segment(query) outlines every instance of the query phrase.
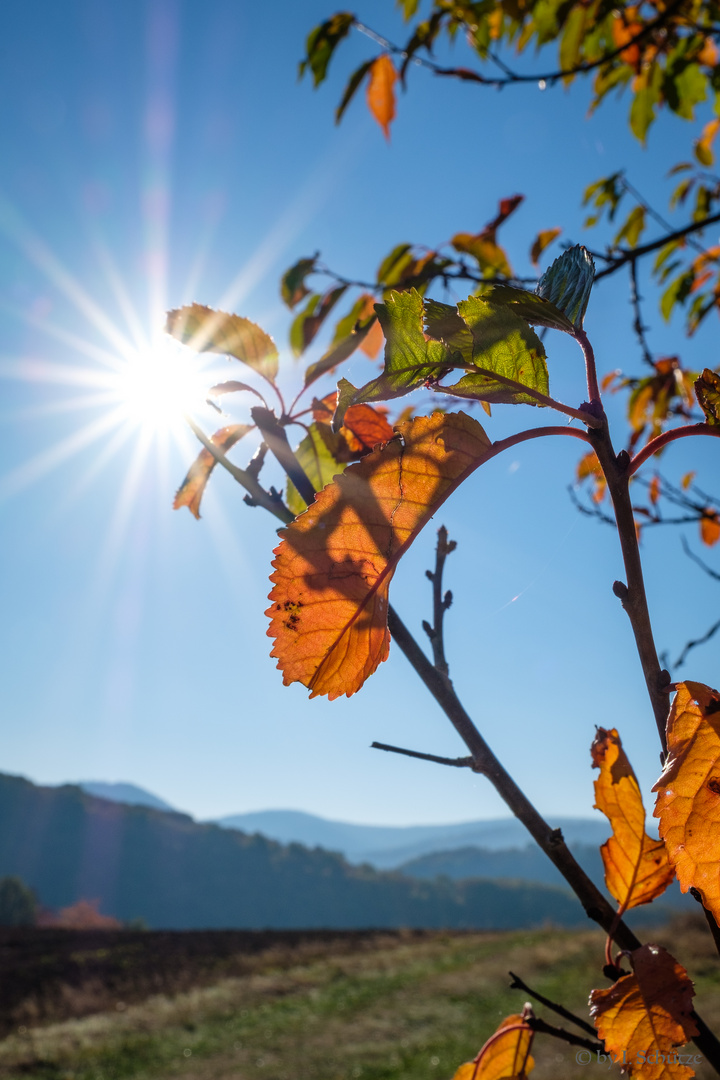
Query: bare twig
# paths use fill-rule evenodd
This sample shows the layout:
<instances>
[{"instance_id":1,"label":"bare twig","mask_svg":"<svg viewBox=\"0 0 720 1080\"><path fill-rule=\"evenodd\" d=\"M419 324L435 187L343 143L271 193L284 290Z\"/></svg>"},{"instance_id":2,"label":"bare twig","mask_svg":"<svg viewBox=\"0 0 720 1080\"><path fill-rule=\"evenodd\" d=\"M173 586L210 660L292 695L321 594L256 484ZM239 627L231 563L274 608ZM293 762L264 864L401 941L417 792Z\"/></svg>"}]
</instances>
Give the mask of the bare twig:
<instances>
[{"instance_id":1,"label":"bare twig","mask_svg":"<svg viewBox=\"0 0 720 1080\"><path fill-rule=\"evenodd\" d=\"M443 597L442 586L442 576L446 557L455 550L457 545L455 541L448 541L448 534L445 526L441 526L438 530L438 538L436 548L436 563L434 571L426 570L426 575L433 585L433 623L432 627L426 620L422 625L430 640L432 646L435 668L447 677L449 670L444 651L443 621L445 613L452 604L452 593L448 590Z\"/></svg>"},{"instance_id":2,"label":"bare twig","mask_svg":"<svg viewBox=\"0 0 720 1080\"><path fill-rule=\"evenodd\" d=\"M690 651L710 640L720 629L720 620L717 620L703 636L697 639L691 640L686 643L680 655L673 665L674 668L678 668L683 665Z\"/></svg>"},{"instance_id":3,"label":"bare twig","mask_svg":"<svg viewBox=\"0 0 720 1080\"><path fill-rule=\"evenodd\" d=\"M646 364L654 368L652 355L648 345L645 333L648 328L644 323L642 318L641 303L642 299L639 294L637 279L637 267L636 260L632 260L629 265L630 269L630 300L634 313L633 328L638 338L643 359Z\"/></svg>"},{"instance_id":4,"label":"bare twig","mask_svg":"<svg viewBox=\"0 0 720 1080\"><path fill-rule=\"evenodd\" d=\"M691 550L684 536L682 537L681 542L686 555L699 566L709 576L715 580L720 581L720 574L709 566L697 555Z\"/></svg>"},{"instance_id":5,"label":"bare twig","mask_svg":"<svg viewBox=\"0 0 720 1080\"><path fill-rule=\"evenodd\" d=\"M258 482L255 474L248 470L243 470L234 465L205 434L190 416L186 416L185 420L197 438L219 464L228 471L238 483L245 488L248 494L246 498L250 505L261 506L285 523L291 522L294 518L291 512L284 504L278 493L266 491Z\"/></svg>"},{"instance_id":6,"label":"bare twig","mask_svg":"<svg viewBox=\"0 0 720 1080\"><path fill-rule=\"evenodd\" d=\"M584 1048L594 1053L601 1054L605 1051L604 1045L596 1040L587 1039L569 1032L563 1028L552 1025L537 1016L525 1020L529 1027L537 1033L546 1034L572 1045Z\"/></svg>"},{"instance_id":7,"label":"bare twig","mask_svg":"<svg viewBox=\"0 0 720 1080\"><path fill-rule=\"evenodd\" d=\"M374 741L371 745L372 748L394 753L453 767L473 768L475 764L473 757L467 757L449 758L421 752L414 751Z\"/></svg>"},{"instance_id":8,"label":"bare twig","mask_svg":"<svg viewBox=\"0 0 720 1080\"><path fill-rule=\"evenodd\" d=\"M520 989L539 1002L552 1010L565 1019L592 1035L596 1034L594 1027L583 1019L578 1017L563 1006L542 995L528 986L518 975L511 971L508 973L512 980L510 987L512 989Z\"/></svg>"}]
</instances>

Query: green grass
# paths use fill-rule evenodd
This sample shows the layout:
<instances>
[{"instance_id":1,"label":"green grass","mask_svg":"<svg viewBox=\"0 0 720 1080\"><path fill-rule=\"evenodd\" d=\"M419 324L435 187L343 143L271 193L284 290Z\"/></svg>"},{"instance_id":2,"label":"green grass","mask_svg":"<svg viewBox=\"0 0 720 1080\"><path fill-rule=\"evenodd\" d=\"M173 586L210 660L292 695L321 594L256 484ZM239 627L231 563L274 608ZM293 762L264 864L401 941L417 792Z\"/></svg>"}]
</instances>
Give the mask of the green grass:
<instances>
[{"instance_id":1,"label":"green grass","mask_svg":"<svg viewBox=\"0 0 720 1080\"><path fill-rule=\"evenodd\" d=\"M499 934L440 935L418 942L388 939L350 955L327 955L321 960L284 969L274 968L170 997L157 996L131 1006L10 1036L0 1046L0 1076L37 1080L343 1080L425 1080L451 1077L458 1065L471 1058L505 1015L522 1010L524 995L508 988L510 968L531 986L586 1018L588 990L608 985L601 972L604 942L601 932L548 930ZM699 992L698 1008L711 1025L720 1019L720 967L705 932L698 928L673 934L676 954L696 973ZM588 1080L608 1071L601 1064L577 1065L576 1049L546 1037L535 1040L536 1079ZM539 1006L538 1013L553 1023L557 1018Z\"/></svg>"}]
</instances>

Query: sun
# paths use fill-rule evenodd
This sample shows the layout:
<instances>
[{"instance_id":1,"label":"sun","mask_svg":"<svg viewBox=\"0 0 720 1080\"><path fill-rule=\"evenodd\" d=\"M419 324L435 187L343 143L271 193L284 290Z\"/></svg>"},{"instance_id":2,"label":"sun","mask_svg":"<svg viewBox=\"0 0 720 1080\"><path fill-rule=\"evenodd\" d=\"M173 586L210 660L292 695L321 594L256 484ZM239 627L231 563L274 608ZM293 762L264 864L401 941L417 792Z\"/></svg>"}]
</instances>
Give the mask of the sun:
<instances>
[{"instance_id":1,"label":"sun","mask_svg":"<svg viewBox=\"0 0 720 1080\"><path fill-rule=\"evenodd\" d=\"M179 436L186 426L185 417L205 405L208 388L208 372L199 369L198 357L164 333L156 333L147 346L125 354L117 370L108 379L108 387L116 401L119 413L126 422L142 430L145 435L162 437L168 435Z\"/></svg>"}]
</instances>

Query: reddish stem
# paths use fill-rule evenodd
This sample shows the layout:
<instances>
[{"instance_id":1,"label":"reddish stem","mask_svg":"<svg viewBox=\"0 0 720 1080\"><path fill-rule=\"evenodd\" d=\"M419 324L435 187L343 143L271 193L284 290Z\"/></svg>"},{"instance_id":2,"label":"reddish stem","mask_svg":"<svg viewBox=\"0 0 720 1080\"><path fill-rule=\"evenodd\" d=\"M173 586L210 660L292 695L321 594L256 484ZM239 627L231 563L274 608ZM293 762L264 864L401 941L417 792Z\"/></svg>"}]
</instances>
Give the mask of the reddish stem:
<instances>
[{"instance_id":1,"label":"reddish stem","mask_svg":"<svg viewBox=\"0 0 720 1080\"><path fill-rule=\"evenodd\" d=\"M679 439L696 435L720 436L720 426L708 424L704 422L692 425L685 425L665 432L651 440L645 446L632 460L628 468L628 476L633 475L641 466L648 459L667 445Z\"/></svg>"},{"instance_id":2,"label":"reddish stem","mask_svg":"<svg viewBox=\"0 0 720 1080\"><path fill-rule=\"evenodd\" d=\"M584 330L577 329L574 336L582 348L585 360L587 383L589 399L590 403L599 407L599 414L602 418L603 413L595 359L593 349Z\"/></svg>"}]
</instances>

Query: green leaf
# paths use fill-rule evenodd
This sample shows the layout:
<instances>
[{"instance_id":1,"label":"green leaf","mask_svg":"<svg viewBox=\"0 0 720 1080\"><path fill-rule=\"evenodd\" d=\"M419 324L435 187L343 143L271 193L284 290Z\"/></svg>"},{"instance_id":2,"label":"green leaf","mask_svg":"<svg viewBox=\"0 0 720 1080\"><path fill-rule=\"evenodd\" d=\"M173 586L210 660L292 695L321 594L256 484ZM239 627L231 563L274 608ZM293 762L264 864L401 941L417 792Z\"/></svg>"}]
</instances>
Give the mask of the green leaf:
<instances>
[{"instance_id":1,"label":"green leaf","mask_svg":"<svg viewBox=\"0 0 720 1080\"><path fill-rule=\"evenodd\" d=\"M565 71L574 67L579 63L581 46L585 32L586 17L589 11L582 5L573 7L566 22L559 50L560 68ZM574 75L565 76L564 82L572 81Z\"/></svg>"},{"instance_id":2,"label":"green leaf","mask_svg":"<svg viewBox=\"0 0 720 1080\"><path fill-rule=\"evenodd\" d=\"M412 254L412 244L400 244L395 247L381 263L377 272L377 284L389 287L397 283L414 258Z\"/></svg>"},{"instance_id":3,"label":"green leaf","mask_svg":"<svg viewBox=\"0 0 720 1080\"><path fill-rule=\"evenodd\" d=\"M426 341L423 331L424 302L416 289L403 292L390 291L386 303L375 306L385 338L385 368L382 374L354 392L345 405L387 400L403 396L421 385L429 378L438 378L455 364L462 363L462 358L449 352L440 341ZM333 423L337 423L337 411Z\"/></svg>"},{"instance_id":4,"label":"green leaf","mask_svg":"<svg viewBox=\"0 0 720 1080\"><path fill-rule=\"evenodd\" d=\"M669 321L674 307L677 303L682 304L690 293L695 280L695 273L691 270L680 275L672 281L661 297L660 308L662 314L666 321Z\"/></svg>"},{"instance_id":5,"label":"green leaf","mask_svg":"<svg viewBox=\"0 0 720 1080\"><path fill-rule=\"evenodd\" d=\"M293 322L290 332L290 343L295 356L299 356L313 341L326 317L347 289L346 284L331 290L323 296L316 294L311 297L306 306L298 315Z\"/></svg>"},{"instance_id":6,"label":"green leaf","mask_svg":"<svg viewBox=\"0 0 720 1080\"><path fill-rule=\"evenodd\" d=\"M613 241L613 245L616 246L622 242L622 240L626 240L630 248L634 248L637 244L639 238L645 227L645 207L636 205L630 213Z\"/></svg>"},{"instance_id":7,"label":"green leaf","mask_svg":"<svg viewBox=\"0 0 720 1080\"><path fill-rule=\"evenodd\" d=\"M659 103L662 78L661 70L657 64L653 64L650 72L644 78L648 81L635 93L630 110L630 127L637 138L644 144L646 140L647 132L655 117L655 106Z\"/></svg>"},{"instance_id":8,"label":"green leaf","mask_svg":"<svg viewBox=\"0 0 720 1080\"><path fill-rule=\"evenodd\" d=\"M499 305L480 297L471 297L457 306L460 316L471 332L473 345L471 362L483 372L466 374L457 384L442 389L457 396L473 396L489 402L539 404L535 398L522 392L520 387L524 386L548 395L548 374L543 344L525 320L516 315L507 305ZM506 379L520 385L509 386Z\"/></svg>"},{"instance_id":9,"label":"green leaf","mask_svg":"<svg viewBox=\"0 0 720 1080\"><path fill-rule=\"evenodd\" d=\"M290 309L294 308L304 297L309 295L310 291L305 284L305 279L310 273L314 272L318 254L310 258L302 258L285 272L281 280L281 295L283 300Z\"/></svg>"},{"instance_id":10,"label":"green leaf","mask_svg":"<svg viewBox=\"0 0 720 1080\"><path fill-rule=\"evenodd\" d=\"M338 433L343 424L345 415L348 409L354 402L355 395L359 393L357 388L345 378L341 378L337 385L338 394L336 407L332 422L332 432Z\"/></svg>"},{"instance_id":11,"label":"green leaf","mask_svg":"<svg viewBox=\"0 0 720 1080\"><path fill-rule=\"evenodd\" d=\"M705 421L712 426L720 426L720 378L716 372L706 368L695 382L694 387L698 401L705 414Z\"/></svg>"},{"instance_id":12,"label":"green leaf","mask_svg":"<svg viewBox=\"0 0 720 1080\"><path fill-rule=\"evenodd\" d=\"M348 12L339 12L312 30L307 39L306 46L307 54L304 60L299 64L299 75L301 79L309 66L313 74L314 86L317 87L326 77L328 65L338 44L348 33L355 20L353 14Z\"/></svg>"},{"instance_id":13,"label":"green leaf","mask_svg":"<svg viewBox=\"0 0 720 1080\"><path fill-rule=\"evenodd\" d=\"M707 94L707 77L697 63L688 63L675 78L676 100L670 104L672 109L681 117L688 120L694 120L694 109L696 105L706 100Z\"/></svg>"},{"instance_id":14,"label":"green leaf","mask_svg":"<svg viewBox=\"0 0 720 1080\"><path fill-rule=\"evenodd\" d=\"M536 291L540 297L549 301L573 323L576 328L581 329L591 290L594 277L594 262L586 248L577 245L566 251L557 259L551 265L541 278Z\"/></svg>"},{"instance_id":15,"label":"green leaf","mask_svg":"<svg viewBox=\"0 0 720 1080\"><path fill-rule=\"evenodd\" d=\"M335 118L336 124L339 124L346 109L350 103L361 83L374 62L374 58L362 64L351 76L347 84L341 101L335 112Z\"/></svg>"},{"instance_id":16,"label":"green leaf","mask_svg":"<svg viewBox=\"0 0 720 1080\"><path fill-rule=\"evenodd\" d=\"M458 353L467 364L472 363L473 345L472 333L459 314L456 306L448 305L432 299L426 299L424 305L424 332L434 339L443 343L451 353Z\"/></svg>"},{"instance_id":17,"label":"green leaf","mask_svg":"<svg viewBox=\"0 0 720 1080\"><path fill-rule=\"evenodd\" d=\"M313 422L310 426L308 435L302 440L295 452L295 457L312 484L316 492L332 481L333 477L343 471L347 464L337 461L333 453L333 444L339 437L333 436L328 425ZM286 499L288 507L295 516L303 512L307 505L291 480L287 480Z\"/></svg>"},{"instance_id":18,"label":"green leaf","mask_svg":"<svg viewBox=\"0 0 720 1080\"><path fill-rule=\"evenodd\" d=\"M405 21L409 21L416 13L419 6L419 0L397 0L397 6L402 9Z\"/></svg>"},{"instance_id":19,"label":"green leaf","mask_svg":"<svg viewBox=\"0 0 720 1080\"><path fill-rule=\"evenodd\" d=\"M353 329L344 337L335 342L324 356L319 360L308 367L305 374L304 388L306 388L319 378L346 360L359 346L367 335L375 321L376 317L372 316L360 324L353 322Z\"/></svg>"},{"instance_id":20,"label":"green leaf","mask_svg":"<svg viewBox=\"0 0 720 1080\"><path fill-rule=\"evenodd\" d=\"M199 304L194 304L167 312L165 331L169 334L198 352L212 352L230 355L246 364L269 380L274 382L278 369L278 351L272 338L256 324L245 318L215 310Z\"/></svg>"},{"instance_id":21,"label":"green leaf","mask_svg":"<svg viewBox=\"0 0 720 1080\"><path fill-rule=\"evenodd\" d=\"M570 319L551 302L536 293L532 293L506 285L496 285L490 287L484 295L485 299L495 303L509 305L513 312L533 325L540 325L565 332L573 335L576 329Z\"/></svg>"}]
</instances>

